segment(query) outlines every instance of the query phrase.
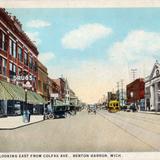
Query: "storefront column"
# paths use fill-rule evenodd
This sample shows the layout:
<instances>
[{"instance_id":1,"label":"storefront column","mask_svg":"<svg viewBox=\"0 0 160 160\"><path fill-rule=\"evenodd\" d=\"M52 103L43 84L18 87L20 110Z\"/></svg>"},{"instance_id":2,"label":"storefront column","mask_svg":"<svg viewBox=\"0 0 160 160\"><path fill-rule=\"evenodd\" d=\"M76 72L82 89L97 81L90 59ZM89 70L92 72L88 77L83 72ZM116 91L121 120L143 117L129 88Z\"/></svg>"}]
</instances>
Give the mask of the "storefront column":
<instances>
[{"instance_id":1,"label":"storefront column","mask_svg":"<svg viewBox=\"0 0 160 160\"><path fill-rule=\"evenodd\" d=\"M158 111L158 83L155 83L155 111Z\"/></svg>"},{"instance_id":2,"label":"storefront column","mask_svg":"<svg viewBox=\"0 0 160 160\"><path fill-rule=\"evenodd\" d=\"M155 88L154 90L154 85L151 85L150 88L151 97L150 98L150 110L156 109L155 108L155 90L154 92Z\"/></svg>"}]
</instances>

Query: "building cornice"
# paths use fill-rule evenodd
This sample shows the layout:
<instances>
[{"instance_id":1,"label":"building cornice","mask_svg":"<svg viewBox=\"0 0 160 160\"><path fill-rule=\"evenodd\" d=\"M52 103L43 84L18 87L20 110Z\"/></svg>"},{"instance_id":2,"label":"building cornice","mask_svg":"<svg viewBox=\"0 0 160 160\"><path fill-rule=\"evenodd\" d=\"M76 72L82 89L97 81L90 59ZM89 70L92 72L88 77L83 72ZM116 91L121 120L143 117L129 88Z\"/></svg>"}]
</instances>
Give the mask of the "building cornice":
<instances>
[{"instance_id":1,"label":"building cornice","mask_svg":"<svg viewBox=\"0 0 160 160\"><path fill-rule=\"evenodd\" d=\"M12 34L22 43L22 40L24 45L25 43L28 47L25 48L30 48L30 51L31 49L36 56L39 54L39 53L36 46L35 45L26 34L22 29L20 30L19 31L15 25L15 23L11 15L9 15L9 13L4 10L6 9L0 8L0 21L5 28ZM18 21L17 18L16 21ZM16 22L19 23L21 22Z\"/></svg>"}]
</instances>

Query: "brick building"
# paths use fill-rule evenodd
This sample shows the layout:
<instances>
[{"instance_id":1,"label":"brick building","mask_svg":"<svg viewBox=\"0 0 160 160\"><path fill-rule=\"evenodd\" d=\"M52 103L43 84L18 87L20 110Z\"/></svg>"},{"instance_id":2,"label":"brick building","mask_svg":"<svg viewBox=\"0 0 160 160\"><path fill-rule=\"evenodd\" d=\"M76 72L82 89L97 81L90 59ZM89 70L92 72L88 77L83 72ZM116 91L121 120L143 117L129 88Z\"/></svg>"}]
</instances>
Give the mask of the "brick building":
<instances>
[{"instance_id":1,"label":"brick building","mask_svg":"<svg viewBox=\"0 0 160 160\"><path fill-rule=\"evenodd\" d=\"M32 113L35 105L39 105L45 102L41 96L35 92L38 88L38 76L37 63L38 59L37 58L39 53L36 46L34 44L25 33L22 29L22 25L15 16L11 16L4 8L0 8L0 87L1 91L0 98L0 115L3 111L8 114L20 114L23 110L26 105L30 108ZM26 94L24 88L24 84L29 80L31 84L31 86L27 92L27 101L25 104L25 96ZM26 80L22 79L15 79L15 76L32 77L30 80L26 77Z\"/></svg>"},{"instance_id":2,"label":"brick building","mask_svg":"<svg viewBox=\"0 0 160 160\"><path fill-rule=\"evenodd\" d=\"M60 87L53 81L55 80L52 80L52 79L48 77L48 90L49 94L47 95L49 95L48 99L50 100L52 94L57 93L58 95L60 91Z\"/></svg>"},{"instance_id":3,"label":"brick building","mask_svg":"<svg viewBox=\"0 0 160 160\"><path fill-rule=\"evenodd\" d=\"M34 90L38 89L37 88L37 57L39 53L35 45L34 44L23 31L21 23L17 20L15 16L10 16L5 10L5 9L0 8L0 79L3 79L9 82L12 81L13 76L16 75L32 75L36 81L32 81L32 85Z\"/></svg>"},{"instance_id":4,"label":"brick building","mask_svg":"<svg viewBox=\"0 0 160 160\"><path fill-rule=\"evenodd\" d=\"M66 99L65 98L66 92L65 88L66 86L66 82L63 78L59 78L57 79L53 79L53 81L57 84L55 85L59 86L59 98L62 100Z\"/></svg>"},{"instance_id":5,"label":"brick building","mask_svg":"<svg viewBox=\"0 0 160 160\"><path fill-rule=\"evenodd\" d=\"M38 70L38 82L37 93L39 93L47 102L48 100L48 93L49 95L48 86L48 72L46 67L45 67L39 60L37 64L38 68L37 66Z\"/></svg>"},{"instance_id":6,"label":"brick building","mask_svg":"<svg viewBox=\"0 0 160 160\"><path fill-rule=\"evenodd\" d=\"M135 80L134 81L127 85L126 89L127 91L127 103L130 104L134 104L140 107L141 110L144 110L144 79L140 78Z\"/></svg>"}]
</instances>

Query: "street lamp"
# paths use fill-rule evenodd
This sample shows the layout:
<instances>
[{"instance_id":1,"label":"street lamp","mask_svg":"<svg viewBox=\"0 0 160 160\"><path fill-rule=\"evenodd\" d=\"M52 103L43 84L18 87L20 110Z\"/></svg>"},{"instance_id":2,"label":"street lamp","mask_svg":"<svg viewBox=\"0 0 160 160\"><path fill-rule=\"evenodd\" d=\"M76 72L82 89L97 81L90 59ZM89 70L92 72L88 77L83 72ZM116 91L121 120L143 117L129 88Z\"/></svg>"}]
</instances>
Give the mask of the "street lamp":
<instances>
[{"instance_id":1,"label":"street lamp","mask_svg":"<svg viewBox=\"0 0 160 160\"><path fill-rule=\"evenodd\" d=\"M25 89L25 106L24 110L26 111L28 107L27 104L27 91L29 90Z\"/></svg>"},{"instance_id":2,"label":"street lamp","mask_svg":"<svg viewBox=\"0 0 160 160\"><path fill-rule=\"evenodd\" d=\"M23 107L23 111L24 121L25 123L25 119L27 116L28 113L29 114L28 116L29 118L28 119L28 123L30 121L30 114L28 110L28 112L27 114L28 106L27 100L27 96L28 88L29 90L32 86L28 80L26 83L26 84L23 85L25 93L25 105Z\"/></svg>"}]
</instances>

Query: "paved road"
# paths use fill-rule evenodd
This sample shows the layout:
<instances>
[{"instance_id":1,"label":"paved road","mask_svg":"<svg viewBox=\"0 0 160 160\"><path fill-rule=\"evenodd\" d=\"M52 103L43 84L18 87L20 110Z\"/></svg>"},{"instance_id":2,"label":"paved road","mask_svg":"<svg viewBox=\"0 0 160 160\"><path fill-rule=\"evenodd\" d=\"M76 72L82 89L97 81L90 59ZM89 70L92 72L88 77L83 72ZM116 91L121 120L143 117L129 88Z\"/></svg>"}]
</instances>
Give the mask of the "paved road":
<instances>
[{"instance_id":1,"label":"paved road","mask_svg":"<svg viewBox=\"0 0 160 160\"><path fill-rule=\"evenodd\" d=\"M113 151L158 151L160 139L160 115L154 115L138 113L130 113L120 112L111 114L104 111L99 111L97 115L91 114L88 115L87 111L83 111L74 116L63 119L48 120L35 124L25 127L14 130L6 131L0 131L0 151L15 151L28 151L28 152L32 151L37 152L48 151L52 152L61 151L82 151L86 152L91 151L102 151L106 152Z\"/></svg>"}]
</instances>

